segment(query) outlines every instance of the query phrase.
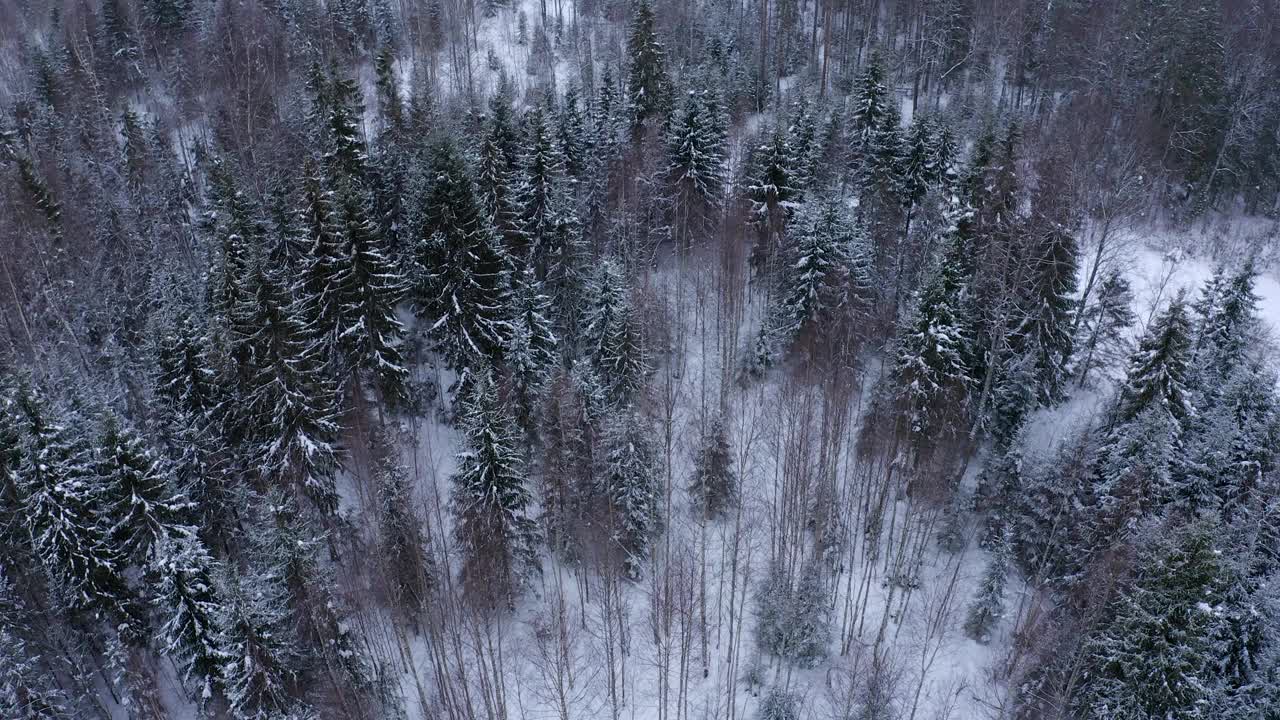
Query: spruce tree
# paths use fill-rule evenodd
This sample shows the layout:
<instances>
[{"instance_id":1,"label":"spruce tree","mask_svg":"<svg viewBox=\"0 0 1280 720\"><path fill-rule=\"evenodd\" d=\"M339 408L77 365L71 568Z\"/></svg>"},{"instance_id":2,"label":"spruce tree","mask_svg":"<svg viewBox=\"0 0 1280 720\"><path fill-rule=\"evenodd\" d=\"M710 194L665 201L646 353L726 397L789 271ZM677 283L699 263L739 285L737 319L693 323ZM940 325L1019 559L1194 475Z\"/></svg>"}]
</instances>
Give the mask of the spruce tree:
<instances>
[{"instance_id":1,"label":"spruce tree","mask_svg":"<svg viewBox=\"0 0 1280 720\"><path fill-rule=\"evenodd\" d=\"M668 163L666 173L674 195L673 213L677 247L684 249L691 248L695 240L704 238L724 188L724 158L723 135L713 102L707 102L705 90L702 94L690 92L674 120L668 133L667 146Z\"/></svg>"},{"instance_id":2,"label":"spruce tree","mask_svg":"<svg viewBox=\"0 0 1280 720\"><path fill-rule=\"evenodd\" d=\"M1191 343L1191 327L1184 298L1179 294L1152 323L1143 336L1137 349L1129 360L1126 376L1115 411L1114 423L1123 423L1150 407L1180 423L1193 414L1187 385Z\"/></svg>"},{"instance_id":3,"label":"spruce tree","mask_svg":"<svg viewBox=\"0 0 1280 720\"><path fill-rule=\"evenodd\" d=\"M161 650L174 661L182 677L202 705L210 701L220 688L222 667L231 660L221 646L220 624L222 610L214 581L217 566L200 540L192 535L170 535L162 538L156 545L149 571L156 581L152 588L151 601L160 618L159 634Z\"/></svg>"},{"instance_id":4,"label":"spruce tree","mask_svg":"<svg viewBox=\"0 0 1280 720\"><path fill-rule=\"evenodd\" d=\"M534 108L527 117L528 149L521 159L522 183L518 189L517 198L523 236L529 244L531 259L539 277L544 279L557 274L554 269L565 263L575 235L580 232L579 221L567 189L564 156L554 136L554 131L541 108Z\"/></svg>"},{"instance_id":5,"label":"spruce tree","mask_svg":"<svg viewBox=\"0 0 1280 720\"><path fill-rule=\"evenodd\" d=\"M450 143L443 142L436 147L432 170L434 180L424 202L422 236L416 251L417 268L412 297L417 312L429 325L429 335L454 369L460 369L479 361L495 363L501 359L511 333L510 304L511 262L479 205L470 179L460 157Z\"/></svg>"},{"instance_id":6,"label":"spruce tree","mask_svg":"<svg viewBox=\"0 0 1280 720\"><path fill-rule=\"evenodd\" d=\"M724 516L738 501L738 480L734 471L730 443L723 419L717 418L710 426L694 459L693 472L689 490L699 514L708 519L716 519Z\"/></svg>"},{"instance_id":7,"label":"spruce tree","mask_svg":"<svg viewBox=\"0 0 1280 720\"><path fill-rule=\"evenodd\" d=\"M1076 276L1078 265L1077 243L1070 229L1048 219L1048 225L1033 242L1030 259L1032 272L1026 298L1022 300L1021 319L1013 332L1018 338L1017 345L1034 358L1034 382L1038 402L1047 404L1063 400L1067 378L1067 366L1073 351L1071 328L1074 323Z\"/></svg>"},{"instance_id":8,"label":"spruce tree","mask_svg":"<svg viewBox=\"0 0 1280 720\"><path fill-rule=\"evenodd\" d=\"M16 484L23 502L23 521L36 556L59 592L67 598L71 610L109 616L125 633L140 632L143 625L125 578L125 558L113 542L111 521L102 514L109 502L103 482L94 471L91 447L69 427L59 424L41 398L28 391L21 391L18 400L24 422L24 441Z\"/></svg>"},{"instance_id":9,"label":"spruce tree","mask_svg":"<svg viewBox=\"0 0 1280 720\"><path fill-rule=\"evenodd\" d=\"M793 247L788 252L787 265L780 268L778 301L762 329L756 359L757 363L771 364L770 354L788 348L799 339L831 332L844 333L845 325L840 321L867 309L871 299L871 279L863 239L857 227L834 200L815 200L804 204L791 229Z\"/></svg>"},{"instance_id":10,"label":"spruce tree","mask_svg":"<svg viewBox=\"0 0 1280 720\"><path fill-rule=\"evenodd\" d=\"M537 399L559 357L559 342L551 323L551 303L531 269L527 267L517 275L512 301L514 315L512 341L507 353L507 363L510 369L517 423L532 436Z\"/></svg>"},{"instance_id":11,"label":"spruce tree","mask_svg":"<svg viewBox=\"0 0 1280 720\"><path fill-rule=\"evenodd\" d=\"M628 74L627 90L633 126L638 134L642 135L642 127L648 119L661 117L666 110L669 91L669 82L666 71L666 53L656 34L654 13L648 0L638 0L629 27L627 40Z\"/></svg>"},{"instance_id":12,"label":"spruce tree","mask_svg":"<svg viewBox=\"0 0 1280 720\"><path fill-rule=\"evenodd\" d=\"M407 288L407 282L390 256L378 228L370 220L357 195L349 193L344 196L341 214L346 236L345 254L341 259L344 266L341 277L345 282L338 287L342 323L338 329L337 339L353 372L367 374L386 399L403 401L408 374L401 348L404 327L395 314L395 307Z\"/></svg>"},{"instance_id":13,"label":"spruce tree","mask_svg":"<svg viewBox=\"0 0 1280 720\"><path fill-rule=\"evenodd\" d=\"M575 559L584 548L580 547L582 524L590 518L589 501L595 492L598 469L601 464L599 449L602 445L603 423L608 404L605 391L599 378L585 361L574 361L570 367L562 367L549 382L540 415L542 459L543 509L542 523L552 550Z\"/></svg>"},{"instance_id":14,"label":"spruce tree","mask_svg":"<svg viewBox=\"0 0 1280 720\"><path fill-rule=\"evenodd\" d=\"M780 251L787 224L797 206L801 195L793 162L794 156L786 136L780 128L775 128L768 142L756 148L751 157L752 168L746 194L751 206L751 220L757 231L757 239L752 251L752 264L758 273L770 267Z\"/></svg>"},{"instance_id":15,"label":"spruce tree","mask_svg":"<svg viewBox=\"0 0 1280 720\"><path fill-rule=\"evenodd\" d=\"M960 432L958 421L965 406L972 380L966 359L970 351L962 297L965 260L971 228L968 218L961 218L951 234L951 245L934 277L919 294L913 314L900 331L896 342L893 384L905 409L909 435L917 449Z\"/></svg>"},{"instance_id":16,"label":"spruce tree","mask_svg":"<svg viewBox=\"0 0 1280 720\"><path fill-rule=\"evenodd\" d=\"M278 278L257 262L252 274L253 293L242 311L253 334L243 340L252 350L252 368L242 405L236 409L239 431L249 441L255 469L264 482L293 486L308 496L320 511L331 514L337 508L337 497L333 482L341 452L337 445L339 427L335 402L336 392L319 355L319 345L309 338L297 300L292 300Z\"/></svg>"},{"instance_id":17,"label":"spruce tree","mask_svg":"<svg viewBox=\"0 0 1280 720\"><path fill-rule=\"evenodd\" d=\"M627 287L618 264L610 259L601 262L587 299L587 304L583 312L583 350L614 399L620 401L633 397L643 386L648 370L648 362L640 336L638 322Z\"/></svg>"},{"instance_id":18,"label":"spruce tree","mask_svg":"<svg viewBox=\"0 0 1280 720\"><path fill-rule=\"evenodd\" d=\"M179 534L189 534L192 530L184 524L190 505L173 492L163 462L143 445L142 439L109 413L104 415L94 459L94 471L104 484L107 506L100 511L111 525L110 541L123 557L139 567L145 565L155 544L164 537Z\"/></svg>"},{"instance_id":19,"label":"spruce tree","mask_svg":"<svg viewBox=\"0 0 1280 720\"><path fill-rule=\"evenodd\" d=\"M298 705L293 698L295 684L299 675L299 652L291 625L286 593L277 568L251 568L246 571L229 569L223 574L221 607L218 618L219 644L225 653L222 668L222 680L231 713L238 720L265 720L286 715Z\"/></svg>"},{"instance_id":20,"label":"spruce tree","mask_svg":"<svg viewBox=\"0 0 1280 720\"><path fill-rule=\"evenodd\" d=\"M1220 618L1219 607L1223 591L1223 559L1215 549L1208 529L1198 524L1164 533L1160 532L1139 550L1133 583L1111 605L1111 617L1085 644L1083 688L1074 698L1074 711L1090 716L1125 720L1143 718L1201 718L1214 682L1219 654L1213 640Z\"/></svg>"},{"instance_id":21,"label":"spruce tree","mask_svg":"<svg viewBox=\"0 0 1280 720\"><path fill-rule=\"evenodd\" d=\"M649 556L650 544L661 530L660 502L661 496L658 468L657 448L650 428L644 418L632 407L623 408L606 430L607 460L597 493L605 500L610 524L611 539L620 553L622 566L630 577L638 579Z\"/></svg>"},{"instance_id":22,"label":"spruce tree","mask_svg":"<svg viewBox=\"0 0 1280 720\"><path fill-rule=\"evenodd\" d=\"M492 608L513 603L515 594L536 566L535 548L538 538L536 525L528 515L531 498L523 465L516 449L512 424L500 402L492 379L488 372L480 372L465 401L461 419L465 446L457 457L458 468L451 480L453 487L451 505L456 522L455 533L462 559L462 579L468 595L478 603Z\"/></svg>"},{"instance_id":23,"label":"spruce tree","mask_svg":"<svg viewBox=\"0 0 1280 720\"><path fill-rule=\"evenodd\" d=\"M385 450L375 469L379 518L379 554L391 592L391 600L398 611L416 625L421 614L426 610L436 571L430 557L423 525L416 510L411 484L406 470L394 455L394 450L386 443L379 443Z\"/></svg>"},{"instance_id":24,"label":"spruce tree","mask_svg":"<svg viewBox=\"0 0 1280 720\"><path fill-rule=\"evenodd\" d=\"M156 374L153 386L154 395L173 411L199 416L211 411L218 401L217 373L209 359L209 338L203 333L190 312L180 311L157 344Z\"/></svg>"},{"instance_id":25,"label":"spruce tree","mask_svg":"<svg viewBox=\"0 0 1280 720\"><path fill-rule=\"evenodd\" d=\"M989 643L994 626L1001 620L1005 613L1004 596L1009 566L1010 540L1007 534L1003 534L991 549L991 555L976 596L968 611L964 627L966 632L970 637L983 644Z\"/></svg>"},{"instance_id":26,"label":"spruce tree","mask_svg":"<svg viewBox=\"0 0 1280 720\"><path fill-rule=\"evenodd\" d=\"M1075 341L1077 363L1075 370L1079 377L1079 385L1083 386L1088 380L1090 373L1099 368L1105 368L1117 363L1123 358L1126 340L1125 332L1136 320L1132 311L1133 297L1128 281L1117 271L1112 271L1104 277L1092 301L1081 310L1078 319L1078 336Z\"/></svg>"}]
</instances>

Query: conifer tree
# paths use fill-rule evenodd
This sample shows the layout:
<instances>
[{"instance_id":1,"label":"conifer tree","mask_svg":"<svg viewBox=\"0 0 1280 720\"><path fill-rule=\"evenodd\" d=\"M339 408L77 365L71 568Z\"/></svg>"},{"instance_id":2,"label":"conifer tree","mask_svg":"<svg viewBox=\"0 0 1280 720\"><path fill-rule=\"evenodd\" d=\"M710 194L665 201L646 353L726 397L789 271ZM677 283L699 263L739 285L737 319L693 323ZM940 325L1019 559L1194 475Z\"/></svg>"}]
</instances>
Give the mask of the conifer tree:
<instances>
[{"instance_id":1,"label":"conifer tree","mask_svg":"<svg viewBox=\"0 0 1280 720\"><path fill-rule=\"evenodd\" d=\"M13 720L72 720L78 716L66 694L51 679L50 674L40 666L39 656L35 654L30 643L15 634L11 628L0 626L0 713Z\"/></svg>"},{"instance_id":2,"label":"conifer tree","mask_svg":"<svg viewBox=\"0 0 1280 720\"><path fill-rule=\"evenodd\" d=\"M264 480L295 487L308 496L323 513L335 512L337 503L333 477L339 463L340 451L337 445L338 426L334 386L324 371L317 344L309 339L296 299L291 301L280 281L258 263L252 273L253 293L242 311L253 334L243 340L252 350L252 369L242 406L235 409L241 434L250 441L254 467Z\"/></svg>"},{"instance_id":3,"label":"conifer tree","mask_svg":"<svg viewBox=\"0 0 1280 720\"><path fill-rule=\"evenodd\" d=\"M648 0L640 0L636 4L629 28L627 41L628 73L627 91L633 125L638 135L642 135L641 128L648 119L661 117L667 108L669 85L666 68L666 53L656 34L654 13Z\"/></svg>"},{"instance_id":4,"label":"conifer tree","mask_svg":"<svg viewBox=\"0 0 1280 720\"><path fill-rule=\"evenodd\" d=\"M615 400L630 398L642 388L648 371L647 361L628 290L620 269L614 261L606 260L601 262L592 286L589 291L588 303L583 312L583 326L582 335L585 353Z\"/></svg>"},{"instance_id":5,"label":"conifer tree","mask_svg":"<svg viewBox=\"0 0 1280 720\"><path fill-rule=\"evenodd\" d=\"M577 85L571 85L565 92L557 118L555 131L556 139L564 157L564 168L567 175L575 181L583 180L590 162L588 155L593 149L592 139L579 104L580 92Z\"/></svg>"},{"instance_id":6,"label":"conifer tree","mask_svg":"<svg viewBox=\"0 0 1280 720\"><path fill-rule=\"evenodd\" d=\"M1167 533L1159 533L1139 552L1133 583L1112 604L1112 617L1085 645L1084 687L1074 700L1075 711L1094 717L1117 718L1200 718L1213 687L1219 655L1213 637L1221 619L1217 608L1222 600L1224 574L1221 556L1216 552L1208 529L1198 524Z\"/></svg>"},{"instance_id":7,"label":"conifer tree","mask_svg":"<svg viewBox=\"0 0 1280 720\"><path fill-rule=\"evenodd\" d=\"M511 263L480 207L464 165L451 143L444 142L436 147L432 171L435 177L423 207L423 234L416 252L417 274L412 294L417 314L429 323L429 334L451 365L456 370L478 361L497 362L501 357L511 332L510 307L510 285Z\"/></svg>"},{"instance_id":8,"label":"conifer tree","mask_svg":"<svg viewBox=\"0 0 1280 720\"><path fill-rule=\"evenodd\" d=\"M141 438L110 414L105 414L94 460L94 470L104 484L107 505L102 510L105 519L111 523L110 541L123 557L139 566L145 565L155 544L163 537L192 532L182 523L190 505L173 492L163 464L143 443Z\"/></svg>"},{"instance_id":9,"label":"conifer tree","mask_svg":"<svg viewBox=\"0 0 1280 720\"><path fill-rule=\"evenodd\" d=\"M606 503L610 520L611 539L620 552L622 565L630 577L638 579L649 556L650 544L661 530L660 503L661 492L659 484L657 450L651 430L642 416L630 406L621 410L618 417L606 428L606 444L608 448L605 471L596 490Z\"/></svg>"},{"instance_id":10,"label":"conifer tree","mask_svg":"<svg viewBox=\"0 0 1280 720\"><path fill-rule=\"evenodd\" d=\"M694 468L689 490L699 514L708 519L716 519L721 517L738 502L738 480L734 471L730 445L723 419L718 418L710 425L694 460Z\"/></svg>"},{"instance_id":11,"label":"conifer tree","mask_svg":"<svg viewBox=\"0 0 1280 720\"><path fill-rule=\"evenodd\" d=\"M343 284L338 287L342 323L336 339L347 358L347 365L357 373L362 372L370 376L385 398L403 400L408 373L400 345L405 330L395 313L395 306L407 288L407 282L388 253L382 236L360 204L358 196L349 192L343 197L342 216L346 239L342 276Z\"/></svg>"},{"instance_id":12,"label":"conifer tree","mask_svg":"<svg viewBox=\"0 0 1280 720\"><path fill-rule=\"evenodd\" d=\"M1150 407L1180 423L1188 418L1192 412L1187 384L1191 344L1191 327L1183 297L1179 295L1152 323L1142 338L1137 349L1130 358L1127 373L1116 408L1114 422L1123 423Z\"/></svg>"},{"instance_id":13,"label":"conifer tree","mask_svg":"<svg viewBox=\"0 0 1280 720\"><path fill-rule=\"evenodd\" d=\"M951 245L934 277L919 294L915 309L909 321L900 331L895 352L894 385L905 408L908 431L917 448L958 433L957 416L965 405L972 381L966 358L970 351L962 300L964 259L972 229L968 218L961 218L951 232Z\"/></svg>"},{"instance_id":14,"label":"conifer tree","mask_svg":"<svg viewBox=\"0 0 1280 720\"><path fill-rule=\"evenodd\" d=\"M507 363L510 369L517 422L532 436L536 400L552 369L558 360L558 340L551 324L551 301L542 290L543 286L534 275L531 268L527 267L517 275L512 301L513 315L512 325L513 329L512 341L507 353Z\"/></svg>"},{"instance_id":15,"label":"conifer tree","mask_svg":"<svg viewBox=\"0 0 1280 720\"><path fill-rule=\"evenodd\" d=\"M160 617L159 635L163 652L174 660L182 676L201 704L207 703L220 688L222 668L230 659L221 647L220 624L222 610L213 578L217 571L216 565L201 541L193 535L168 535L158 540L149 570L155 580L151 601Z\"/></svg>"},{"instance_id":16,"label":"conifer tree","mask_svg":"<svg viewBox=\"0 0 1280 720\"><path fill-rule=\"evenodd\" d=\"M209 359L209 340L197 325L190 312L184 310L180 312L157 345L157 373L154 383L154 393L173 411L199 416L211 411L218 403L217 373Z\"/></svg>"},{"instance_id":17,"label":"conifer tree","mask_svg":"<svg viewBox=\"0 0 1280 720\"><path fill-rule=\"evenodd\" d=\"M229 568L224 574L221 609L218 617L219 643L225 653L222 668L222 679L231 713L238 720L265 720L286 715L298 705L292 696L299 673L299 656L286 599L287 595L277 569L250 568L247 572Z\"/></svg>"},{"instance_id":18,"label":"conifer tree","mask_svg":"<svg viewBox=\"0 0 1280 720\"><path fill-rule=\"evenodd\" d=\"M535 549L538 536L536 525L528 515L531 498L523 465L515 448L512 424L500 403L491 376L483 371L477 378L464 404L462 416L464 446L458 457L458 468L451 480L453 487L451 506L456 519L455 532L462 557L462 579L469 596L478 602L493 607L514 602L514 596L536 564Z\"/></svg>"},{"instance_id":19,"label":"conifer tree","mask_svg":"<svg viewBox=\"0 0 1280 720\"><path fill-rule=\"evenodd\" d=\"M1067 366L1073 351L1072 327L1075 306L1076 274L1078 267L1077 244L1069 228L1051 220L1034 242L1031 252L1032 273L1027 296L1022 302L1021 319L1014 331L1020 346L1034 358L1034 384L1038 401L1046 404L1062 400L1067 378Z\"/></svg>"},{"instance_id":20,"label":"conifer tree","mask_svg":"<svg viewBox=\"0 0 1280 720\"><path fill-rule=\"evenodd\" d=\"M528 150L521 159L522 184L518 189L517 203L520 211L523 236L529 244L533 264L540 278L547 278L555 275L552 268L563 265L570 251L574 236L580 232L579 221L566 187L564 156L554 137L554 131L541 108L534 108L527 117L528 139Z\"/></svg>"},{"instance_id":21,"label":"conifer tree","mask_svg":"<svg viewBox=\"0 0 1280 720\"><path fill-rule=\"evenodd\" d=\"M426 611L430 591L434 581L435 569L429 554L423 524L416 511L411 485L405 469L388 446L378 462L376 473L380 529L379 540L380 555L391 590L392 600L398 611L415 623L422 612Z\"/></svg>"},{"instance_id":22,"label":"conifer tree","mask_svg":"<svg viewBox=\"0 0 1280 720\"><path fill-rule=\"evenodd\" d=\"M1257 306L1259 298L1253 290L1258 272L1251 258L1235 275L1221 278L1221 287L1211 309L1200 311L1199 323L1195 335L1195 350L1203 358L1197 358L1199 366L1208 371L1199 378L1210 388L1219 383L1243 363L1257 319ZM1206 294L1213 292L1206 287Z\"/></svg>"},{"instance_id":23,"label":"conifer tree","mask_svg":"<svg viewBox=\"0 0 1280 720\"><path fill-rule=\"evenodd\" d=\"M992 630L1003 616L1005 611L1004 596L1009 564L1010 540L1007 534L1003 534L991 549L991 555L976 596L968 611L964 627L967 634L984 645L990 642Z\"/></svg>"},{"instance_id":24,"label":"conifer tree","mask_svg":"<svg viewBox=\"0 0 1280 720\"><path fill-rule=\"evenodd\" d=\"M667 169L668 182L673 186L674 200L673 213L677 247L688 249L696 239L704 236L723 191L724 183L724 159L723 136L713 102L707 102L705 91L701 93L690 92L674 120L668 133L667 148L668 164Z\"/></svg>"},{"instance_id":25,"label":"conifer tree","mask_svg":"<svg viewBox=\"0 0 1280 720\"><path fill-rule=\"evenodd\" d=\"M1125 332L1136 320L1131 308L1133 297L1128 281L1117 271L1113 271L1104 277L1093 300L1080 311L1078 322L1078 337L1074 344L1078 347L1076 371L1079 375L1079 385L1083 386L1087 381L1090 373L1100 367L1107 367L1122 360L1126 340Z\"/></svg>"},{"instance_id":26,"label":"conifer tree","mask_svg":"<svg viewBox=\"0 0 1280 720\"><path fill-rule=\"evenodd\" d=\"M792 165L794 154L785 135L780 128L775 128L769 141L756 149L752 156L752 171L746 194L751 206L751 219L757 230L758 236L752 251L752 264L758 272L767 268L780 251L787 224L799 202L800 194L795 171Z\"/></svg>"},{"instance_id":27,"label":"conifer tree","mask_svg":"<svg viewBox=\"0 0 1280 720\"><path fill-rule=\"evenodd\" d=\"M601 381L587 362L576 361L569 367L561 367L549 383L541 413L541 429L543 500L542 523L552 550L572 558L582 549L574 541L579 540L580 522L589 517L588 501L595 492L598 469L602 462L597 450L602 446L603 422L608 403Z\"/></svg>"},{"instance_id":28,"label":"conifer tree","mask_svg":"<svg viewBox=\"0 0 1280 720\"><path fill-rule=\"evenodd\" d=\"M762 329L755 361L764 368L772 363L772 355L805 337L811 337L819 327L822 333L853 331L841 323L842 318L854 316L869 307L871 296L870 269L859 230L834 200L815 200L804 204L791 228L793 247L788 251L787 265L780 269L778 301Z\"/></svg>"},{"instance_id":29,"label":"conifer tree","mask_svg":"<svg viewBox=\"0 0 1280 720\"><path fill-rule=\"evenodd\" d=\"M299 650L305 655L313 654L325 667L336 691L353 695L368 683L368 672L341 603L331 589L335 584L335 578L320 561L318 554L325 538L300 513L296 502L289 496L276 491L267 498L274 526L262 529L264 537L256 539L259 546L255 550L266 553L266 560L278 567L288 606L298 632Z\"/></svg>"},{"instance_id":30,"label":"conifer tree","mask_svg":"<svg viewBox=\"0 0 1280 720\"><path fill-rule=\"evenodd\" d=\"M125 578L125 560L111 540L112 527L101 511L109 503L102 481L94 472L92 455L88 444L68 427L55 420L41 398L28 391L21 391L18 400L25 424L24 443L16 483L23 502L23 520L35 555L58 590L65 595L73 611L89 610L99 615L107 615L126 632L140 632L142 623Z\"/></svg>"}]
</instances>

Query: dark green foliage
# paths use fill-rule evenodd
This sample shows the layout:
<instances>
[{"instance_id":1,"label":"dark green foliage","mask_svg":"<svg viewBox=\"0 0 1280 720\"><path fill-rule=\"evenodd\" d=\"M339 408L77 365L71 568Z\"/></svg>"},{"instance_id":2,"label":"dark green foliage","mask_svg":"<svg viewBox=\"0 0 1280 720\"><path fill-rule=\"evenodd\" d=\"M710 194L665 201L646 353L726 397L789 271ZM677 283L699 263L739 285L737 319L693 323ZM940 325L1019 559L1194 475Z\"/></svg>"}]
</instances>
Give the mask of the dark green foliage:
<instances>
[{"instance_id":1,"label":"dark green foliage","mask_svg":"<svg viewBox=\"0 0 1280 720\"><path fill-rule=\"evenodd\" d=\"M416 252L416 277L411 295L418 315L427 322L430 336L452 367L459 369L480 361L494 363L501 359L511 333L510 306L510 287L511 263L476 198L471 180L458 154L451 144L445 142L436 147L432 167L433 181L424 202L422 234Z\"/></svg>"},{"instance_id":2,"label":"dark green foliage","mask_svg":"<svg viewBox=\"0 0 1280 720\"><path fill-rule=\"evenodd\" d=\"M649 557L651 543L661 531L662 523L660 511L661 493L657 447L651 426L633 409L629 407L620 410L615 420L606 428L605 439L607 454L604 473L598 480L597 495L603 499L609 518L611 539L620 553L622 565L630 577L639 578Z\"/></svg>"},{"instance_id":3,"label":"dark green foliage","mask_svg":"<svg viewBox=\"0 0 1280 720\"><path fill-rule=\"evenodd\" d=\"M619 266L610 259L600 263L583 312L582 349L613 398L620 402L634 397L644 385L649 369L647 356L643 346L637 316Z\"/></svg>"},{"instance_id":4,"label":"dark green foliage","mask_svg":"<svg viewBox=\"0 0 1280 720\"><path fill-rule=\"evenodd\" d=\"M689 490L698 511L704 518L715 519L722 517L738 503L738 480L733 467L734 462L727 432L722 419L717 419L710 426L694 459L694 468Z\"/></svg>"},{"instance_id":5,"label":"dark green foliage","mask_svg":"<svg viewBox=\"0 0 1280 720\"><path fill-rule=\"evenodd\" d=\"M464 403L461 416L464 445L457 457L458 468L451 480L453 487L451 505L456 521L455 534L462 557L462 579L468 595L478 604L494 608L512 604L516 593L524 584L536 564L535 548L538 540L537 526L528 514L531 497L523 464L516 449L514 429L505 409L500 403L491 376L483 372L475 380Z\"/></svg>"},{"instance_id":6,"label":"dark green foliage","mask_svg":"<svg viewBox=\"0 0 1280 720\"><path fill-rule=\"evenodd\" d=\"M648 0L640 0L635 4L627 41L628 73L628 99L634 127L639 128L649 119L661 117L667 110L670 90L666 70L666 53L656 34L654 13Z\"/></svg>"},{"instance_id":7,"label":"dark green foliage","mask_svg":"<svg viewBox=\"0 0 1280 720\"><path fill-rule=\"evenodd\" d=\"M219 631L222 610L213 578L217 571L214 562L200 540L190 535L164 536L157 544L149 571L156 580L152 592L152 602L160 619L159 634L161 650L174 660L184 680L202 703L208 702L220 686L222 666L231 659L222 649Z\"/></svg>"}]
</instances>

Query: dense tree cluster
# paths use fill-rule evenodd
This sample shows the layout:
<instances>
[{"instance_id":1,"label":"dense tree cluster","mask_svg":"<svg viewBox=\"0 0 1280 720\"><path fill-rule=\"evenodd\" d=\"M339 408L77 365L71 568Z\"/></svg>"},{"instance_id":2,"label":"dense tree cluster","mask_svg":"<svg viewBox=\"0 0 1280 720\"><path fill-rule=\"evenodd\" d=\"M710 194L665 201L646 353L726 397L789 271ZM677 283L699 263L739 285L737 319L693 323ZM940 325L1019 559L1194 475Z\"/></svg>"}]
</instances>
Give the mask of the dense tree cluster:
<instances>
[{"instance_id":1,"label":"dense tree cluster","mask_svg":"<svg viewBox=\"0 0 1280 720\"><path fill-rule=\"evenodd\" d=\"M250 1L90 0L0 6L5 76L0 99L0 716L35 720L200 717L263 720L504 717L534 695L559 717L626 716L656 697L660 720L708 711L773 719L922 717L939 696L934 663L945 643L988 643L1002 658L975 702L1012 718L1271 718L1280 712L1280 403L1272 342L1257 289L1275 249L1231 231L1204 249L1221 265L1203 288L1142 287L1128 264L1137 230L1271 222L1280 206L1280 45L1275 8L1264 3L879 0ZM826 678L823 693L805 693L803 669Z\"/></svg>"}]
</instances>

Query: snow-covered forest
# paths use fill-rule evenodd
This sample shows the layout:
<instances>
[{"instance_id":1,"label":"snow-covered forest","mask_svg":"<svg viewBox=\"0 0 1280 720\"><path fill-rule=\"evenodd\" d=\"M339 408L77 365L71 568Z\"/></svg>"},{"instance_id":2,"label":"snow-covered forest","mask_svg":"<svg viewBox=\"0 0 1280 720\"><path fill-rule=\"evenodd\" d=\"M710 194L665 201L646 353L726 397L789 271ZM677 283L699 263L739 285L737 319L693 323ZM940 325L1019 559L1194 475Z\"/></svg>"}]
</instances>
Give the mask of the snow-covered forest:
<instances>
[{"instance_id":1,"label":"snow-covered forest","mask_svg":"<svg viewBox=\"0 0 1280 720\"><path fill-rule=\"evenodd\" d=\"M1280 720L1280 7L1272 0L0 0L0 719L38 720Z\"/></svg>"}]
</instances>

